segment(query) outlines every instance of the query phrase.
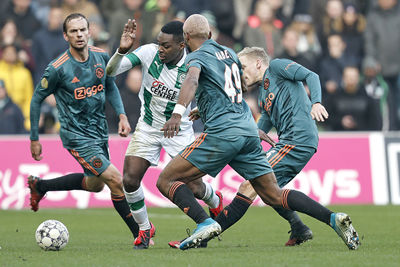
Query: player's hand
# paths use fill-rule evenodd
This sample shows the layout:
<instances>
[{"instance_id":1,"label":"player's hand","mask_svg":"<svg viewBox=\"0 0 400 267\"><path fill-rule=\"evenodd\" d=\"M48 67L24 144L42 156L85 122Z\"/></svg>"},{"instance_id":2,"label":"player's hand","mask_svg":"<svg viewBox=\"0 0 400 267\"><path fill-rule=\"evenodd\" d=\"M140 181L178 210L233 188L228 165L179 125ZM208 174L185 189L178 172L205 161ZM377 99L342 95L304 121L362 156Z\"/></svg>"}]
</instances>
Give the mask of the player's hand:
<instances>
[{"instance_id":1,"label":"player's hand","mask_svg":"<svg viewBox=\"0 0 400 267\"><path fill-rule=\"evenodd\" d=\"M127 23L125 24L123 32L121 36L119 50L118 48L118 52L124 54L128 52L130 50L134 43L136 36L136 21L133 19L129 19Z\"/></svg>"},{"instance_id":2,"label":"player's hand","mask_svg":"<svg viewBox=\"0 0 400 267\"><path fill-rule=\"evenodd\" d=\"M127 116L123 114L121 114L120 117L120 119L118 127L118 134L122 137L127 137L129 134L131 130L130 124L129 124Z\"/></svg>"},{"instance_id":3,"label":"player's hand","mask_svg":"<svg viewBox=\"0 0 400 267\"><path fill-rule=\"evenodd\" d=\"M200 118L200 114L198 109L197 107L193 109L192 109L189 114L188 117L189 115L189 120L192 121L196 120Z\"/></svg>"},{"instance_id":4,"label":"player's hand","mask_svg":"<svg viewBox=\"0 0 400 267\"><path fill-rule=\"evenodd\" d=\"M312 105L311 114L312 119L313 119L319 122L324 122L329 116L329 115L324 106L320 103L316 103Z\"/></svg>"},{"instance_id":5,"label":"player's hand","mask_svg":"<svg viewBox=\"0 0 400 267\"><path fill-rule=\"evenodd\" d=\"M164 131L164 137L171 138L175 135L177 135L178 134L181 122L181 115L180 115L176 113L172 113L172 115L170 119L166 122L161 130L162 131Z\"/></svg>"},{"instance_id":6,"label":"player's hand","mask_svg":"<svg viewBox=\"0 0 400 267\"><path fill-rule=\"evenodd\" d=\"M42 152L42 147L41 143L37 140L38 141L31 141L30 147L32 158L36 160L36 161L40 161L43 157L41 156Z\"/></svg>"},{"instance_id":7,"label":"player's hand","mask_svg":"<svg viewBox=\"0 0 400 267\"><path fill-rule=\"evenodd\" d=\"M273 147L277 146L276 145L276 142L267 134L262 130L260 129L258 129L259 133L260 139L266 142L272 146Z\"/></svg>"}]
</instances>

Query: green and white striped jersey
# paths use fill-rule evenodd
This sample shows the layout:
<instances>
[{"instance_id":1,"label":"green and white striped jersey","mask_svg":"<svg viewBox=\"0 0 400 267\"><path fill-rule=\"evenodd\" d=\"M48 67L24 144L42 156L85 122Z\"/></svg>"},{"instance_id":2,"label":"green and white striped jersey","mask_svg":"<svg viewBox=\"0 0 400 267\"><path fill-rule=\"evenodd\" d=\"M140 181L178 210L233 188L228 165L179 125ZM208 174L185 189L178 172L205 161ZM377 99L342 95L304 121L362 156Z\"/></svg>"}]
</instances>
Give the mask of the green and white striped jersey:
<instances>
[{"instance_id":1,"label":"green and white striped jersey","mask_svg":"<svg viewBox=\"0 0 400 267\"><path fill-rule=\"evenodd\" d=\"M158 49L158 45L154 44L148 44L139 47L134 51L123 57L115 74L119 74L140 64L142 68L142 85L139 93L139 97L142 103L140 120L142 120L151 126L156 128L161 129L165 123L171 116L173 110L178 99L181 86L186 74L186 68L184 64L186 56L186 51L180 61L176 65L166 64L162 63L159 58ZM192 123L189 119L188 115L190 111L190 104L182 118L180 127L182 131L191 127Z\"/></svg>"}]
</instances>

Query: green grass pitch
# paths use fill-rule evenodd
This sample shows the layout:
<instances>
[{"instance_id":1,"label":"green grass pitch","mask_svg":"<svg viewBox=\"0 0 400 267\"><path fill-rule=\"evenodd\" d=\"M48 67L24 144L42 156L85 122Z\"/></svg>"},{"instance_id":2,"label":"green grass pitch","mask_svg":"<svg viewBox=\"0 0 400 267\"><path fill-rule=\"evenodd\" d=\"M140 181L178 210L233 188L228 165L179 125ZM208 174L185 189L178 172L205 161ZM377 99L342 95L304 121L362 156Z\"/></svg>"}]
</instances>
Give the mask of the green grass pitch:
<instances>
[{"instance_id":1,"label":"green grass pitch","mask_svg":"<svg viewBox=\"0 0 400 267\"><path fill-rule=\"evenodd\" d=\"M132 250L132 237L122 221L113 209L43 209L35 213L29 210L17 211L0 211L0 266L69 266L221 266L225 267L242 266L400 266L400 206L331 206L331 210L346 212L351 216L354 225L363 240L358 251L350 251L331 228L305 215L300 215L305 222L314 232L314 240L295 247L283 247L288 238L289 226L270 207L252 207L238 223L221 235L221 242L216 239L210 241L208 248L183 251L169 248L167 244L169 240L177 240L186 236L186 228L195 228L194 223L176 208L148 208L151 221L156 225L155 246L147 250ZM35 241L34 233L38 225L46 219L58 219L66 225L70 233L69 243L64 250L56 252L40 250Z\"/></svg>"}]
</instances>

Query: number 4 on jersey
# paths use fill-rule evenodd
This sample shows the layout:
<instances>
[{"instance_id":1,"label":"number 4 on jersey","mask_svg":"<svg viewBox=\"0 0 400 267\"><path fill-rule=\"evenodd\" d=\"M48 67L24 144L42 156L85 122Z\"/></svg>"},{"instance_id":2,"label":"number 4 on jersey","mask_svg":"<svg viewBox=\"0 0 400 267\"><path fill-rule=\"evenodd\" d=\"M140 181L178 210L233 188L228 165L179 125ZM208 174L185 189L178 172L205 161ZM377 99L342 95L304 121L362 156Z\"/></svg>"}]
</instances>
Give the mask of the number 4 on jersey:
<instances>
[{"instance_id":1,"label":"number 4 on jersey","mask_svg":"<svg viewBox=\"0 0 400 267\"><path fill-rule=\"evenodd\" d=\"M240 74L239 69L236 63L233 63L231 67L230 67L226 65L225 72L224 77L225 75L225 85L224 90L228 96L229 97L231 98L232 103L236 102L237 103L241 103L242 99L242 90L241 85Z\"/></svg>"}]
</instances>

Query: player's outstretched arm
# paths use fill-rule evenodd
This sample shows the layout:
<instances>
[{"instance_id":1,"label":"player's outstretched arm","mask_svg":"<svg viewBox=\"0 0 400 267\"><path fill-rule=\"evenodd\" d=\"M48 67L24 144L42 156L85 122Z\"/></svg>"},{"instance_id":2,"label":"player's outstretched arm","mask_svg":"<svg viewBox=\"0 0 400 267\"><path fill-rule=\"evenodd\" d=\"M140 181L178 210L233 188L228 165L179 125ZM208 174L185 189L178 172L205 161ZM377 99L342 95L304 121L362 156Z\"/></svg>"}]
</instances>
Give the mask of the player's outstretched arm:
<instances>
[{"instance_id":1,"label":"player's outstretched arm","mask_svg":"<svg viewBox=\"0 0 400 267\"><path fill-rule=\"evenodd\" d=\"M136 24L135 20L128 19L130 20L125 24L123 32L121 36L119 48L117 50L107 63L106 70L107 75L114 76L119 74L131 68L132 66L131 62L127 59L124 59L124 55L129 52L133 45L136 37Z\"/></svg>"},{"instance_id":2,"label":"player's outstretched arm","mask_svg":"<svg viewBox=\"0 0 400 267\"><path fill-rule=\"evenodd\" d=\"M122 54L126 54L132 47L134 43L136 36L136 26L137 28L136 21L133 19L129 19L127 23L125 24L123 32L121 36L120 43L120 45L118 49L118 52Z\"/></svg>"},{"instance_id":3,"label":"player's outstretched arm","mask_svg":"<svg viewBox=\"0 0 400 267\"><path fill-rule=\"evenodd\" d=\"M164 131L164 137L172 138L173 136L178 134L182 116L185 112L187 107L191 102L195 94L195 92L198 86L198 82L200 74L200 69L196 67L190 67L181 88L179 98L170 119L165 123L161 131Z\"/></svg>"}]
</instances>

